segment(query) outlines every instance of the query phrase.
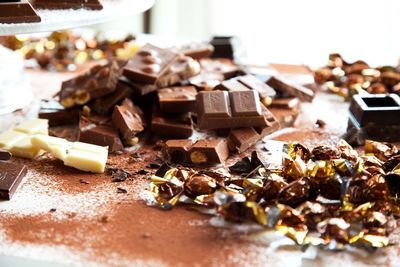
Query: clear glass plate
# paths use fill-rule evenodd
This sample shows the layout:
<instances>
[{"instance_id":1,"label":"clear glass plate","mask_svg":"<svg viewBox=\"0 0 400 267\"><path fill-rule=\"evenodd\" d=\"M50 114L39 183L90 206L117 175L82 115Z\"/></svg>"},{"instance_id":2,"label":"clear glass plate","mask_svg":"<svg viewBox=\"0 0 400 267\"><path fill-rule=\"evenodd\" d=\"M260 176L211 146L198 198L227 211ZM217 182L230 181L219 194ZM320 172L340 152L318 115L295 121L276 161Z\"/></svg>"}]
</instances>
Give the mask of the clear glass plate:
<instances>
[{"instance_id":1,"label":"clear glass plate","mask_svg":"<svg viewBox=\"0 0 400 267\"><path fill-rule=\"evenodd\" d=\"M88 10L84 9L74 10L70 9L66 10L47 10L41 9L37 10L38 15L41 17L42 21L38 23L5 24L0 24L0 36L22 34L29 33L46 32L85 26L116 20L136 14L147 10L154 4L155 0L102 0L103 10Z\"/></svg>"}]
</instances>

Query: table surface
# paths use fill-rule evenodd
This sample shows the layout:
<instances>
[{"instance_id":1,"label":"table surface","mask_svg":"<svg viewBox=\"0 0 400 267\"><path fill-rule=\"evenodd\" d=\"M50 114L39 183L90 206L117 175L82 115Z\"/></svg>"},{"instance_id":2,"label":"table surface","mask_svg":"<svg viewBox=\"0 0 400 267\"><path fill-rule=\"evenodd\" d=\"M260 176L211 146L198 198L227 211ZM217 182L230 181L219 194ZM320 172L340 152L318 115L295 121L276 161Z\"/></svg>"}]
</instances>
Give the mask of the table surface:
<instances>
[{"instance_id":1,"label":"table surface","mask_svg":"<svg viewBox=\"0 0 400 267\"><path fill-rule=\"evenodd\" d=\"M30 170L11 201L0 201L0 263L24 266L26 259L33 260L32 265L47 262L65 265L96 266L163 265L169 266L184 265L213 266L236 265L265 266L266 262L277 266L367 266L371 265L397 266L399 245L380 250L372 254L356 251L337 253L311 248L304 253L288 239L282 237L271 231L255 233L252 228L245 225L231 225L215 217L194 211L189 206L181 205L170 211L165 211L156 207L149 191L149 178L154 170L145 167L162 153L152 149L156 139L146 135L138 145L119 155L111 155L107 164L118 166L132 172L143 169L150 171L148 175L136 175L134 179L119 183L112 183L110 177L105 174L88 174L63 166L61 162L46 154L34 160L13 158L12 160L26 164ZM311 147L317 144L335 144L346 130L348 104L339 97L326 92L318 92L313 103L302 103L302 110L293 128L284 129L266 138L285 141L298 141ZM40 71L28 71L35 96L45 98L50 97L59 90L61 81L75 75L75 73L52 73ZM37 110L34 103L25 109L0 117L0 131L9 129L27 117L35 117ZM227 166L252 151L249 150L241 155L231 157L227 162ZM327 124L324 128L317 128L314 123L318 119L324 120ZM124 187L128 194L117 194L117 187ZM141 158L137 159L130 156L134 152L143 152ZM80 183L81 178L90 184Z\"/></svg>"}]
</instances>

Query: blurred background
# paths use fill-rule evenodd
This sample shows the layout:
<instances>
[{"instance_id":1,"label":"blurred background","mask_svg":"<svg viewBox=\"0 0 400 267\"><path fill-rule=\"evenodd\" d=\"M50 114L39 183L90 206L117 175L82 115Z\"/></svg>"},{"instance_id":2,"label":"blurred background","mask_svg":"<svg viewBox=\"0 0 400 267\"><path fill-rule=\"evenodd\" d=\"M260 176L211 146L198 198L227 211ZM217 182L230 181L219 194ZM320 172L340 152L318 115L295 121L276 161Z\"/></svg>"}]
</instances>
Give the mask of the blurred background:
<instances>
[{"instance_id":1,"label":"blurred background","mask_svg":"<svg viewBox=\"0 0 400 267\"><path fill-rule=\"evenodd\" d=\"M383 65L397 65L400 52L400 36L396 30L399 24L398 13L400 6L400 1L390 0L354 0L350 1L340 0L335 1L307 0L303 1L289 0L274 1L266 0L157 0L152 9L144 14L135 15L127 19L95 26L96 29L112 32L129 32L135 34L146 32L167 38L185 37L200 40L207 40L214 35L232 35L240 37L247 50L249 57L265 60L269 62L304 64L315 66L326 65L329 52L336 52L341 53L345 60L352 61L363 59L372 66Z\"/></svg>"}]
</instances>

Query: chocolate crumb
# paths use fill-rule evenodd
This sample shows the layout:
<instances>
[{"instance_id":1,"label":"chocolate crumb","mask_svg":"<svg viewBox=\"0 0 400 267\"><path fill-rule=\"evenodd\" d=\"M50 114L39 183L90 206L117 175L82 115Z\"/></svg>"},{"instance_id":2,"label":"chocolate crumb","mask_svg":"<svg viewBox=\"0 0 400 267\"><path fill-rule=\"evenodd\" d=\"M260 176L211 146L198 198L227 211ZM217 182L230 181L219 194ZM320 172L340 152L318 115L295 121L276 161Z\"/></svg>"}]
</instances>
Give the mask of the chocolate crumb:
<instances>
[{"instance_id":1,"label":"chocolate crumb","mask_svg":"<svg viewBox=\"0 0 400 267\"><path fill-rule=\"evenodd\" d=\"M165 174L170 168L170 166L168 164L164 163L164 164L160 166L158 170L156 171L155 175L159 177L163 177Z\"/></svg>"},{"instance_id":2,"label":"chocolate crumb","mask_svg":"<svg viewBox=\"0 0 400 267\"><path fill-rule=\"evenodd\" d=\"M137 159L142 158L140 157L148 152L144 151L141 151L143 152L135 152L130 155L132 157Z\"/></svg>"},{"instance_id":3,"label":"chocolate crumb","mask_svg":"<svg viewBox=\"0 0 400 267\"><path fill-rule=\"evenodd\" d=\"M148 233L145 233L141 236L144 238L148 238L152 236Z\"/></svg>"},{"instance_id":4,"label":"chocolate crumb","mask_svg":"<svg viewBox=\"0 0 400 267\"><path fill-rule=\"evenodd\" d=\"M114 173L112 177L113 177L112 182L122 182L126 180L128 176L126 172L122 172L120 173Z\"/></svg>"},{"instance_id":5,"label":"chocolate crumb","mask_svg":"<svg viewBox=\"0 0 400 267\"><path fill-rule=\"evenodd\" d=\"M118 168L115 166L109 166L111 167L107 167L106 174L108 175L112 175L118 171Z\"/></svg>"},{"instance_id":6,"label":"chocolate crumb","mask_svg":"<svg viewBox=\"0 0 400 267\"><path fill-rule=\"evenodd\" d=\"M143 170L140 170L136 172L135 173L135 174L144 175L148 174L149 172L147 170L141 169Z\"/></svg>"},{"instance_id":7,"label":"chocolate crumb","mask_svg":"<svg viewBox=\"0 0 400 267\"><path fill-rule=\"evenodd\" d=\"M140 156L139 153L135 153L137 152L133 153L130 155L130 156L137 159L141 157Z\"/></svg>"},{"instance_id":8,"label":"chocolate crumb","mask_svg":"<svg viewBox=\"0 0 400 267\"><path fill-rule=\"evenodd\" d=\"M74 218L77 214L77 212L70 212L66 214L68 218Z\"/></svg>"},{"instance_id":9,"label":"chocolate crumb","mask_svg":"<svg viewBox=\"0 0 400 267\"><path fill-rule=\"evenodd\" d=\"M164 149L163 148L165 145L164 141L160 140L159 140L154 144L153 149L157 151L158 150Z\"/></svg>"},{"instance_id":10,"label":"chocolate crumb","mask_svg":"<svg viewBox=\"0 0 400 267\"><path fill-rule=\"evenodd\" d=\"M155 169L159 169L161 166L161 164L152 162L153 163L151 163L147 166L145 167L148 168Z\"/></svg>"},{"instance_id":11,"label":"chocolate crumb","mask_svg":"<svg viewBox=\"0 0 400 267\"><path fill-rule=\"evenodd\" d=\"M81 179L80 178L80 183L87 184L89 184L89 182L85 180Z\"/></svg>"},{"instance_id":12,"label":"chocolate crumb","mask_svg":"<svg viewBox=\"0 0 400 267\"><path fill-rule=\"evenodd\" d=\"M107 215L103 215L105 216L100 216L102 217L98 218L98 222L105 223L110 222L111 220L111 218Z\"/></svg>"},{"instance_id":13,"label":"chocolate crumb","mask_svg":"<svg viewBox=\"0 0 400 267\"><path fill-rule=\"evenodd\" d=\"M56 210L56 208L52 208L51 207L50 212L55 212Z\"/></svg>"},{"instance_id":14,"label":"chocolate crumb","mask_svg":"<svg viewBox=\"0 0 400 267\"><path fill-rule=\"evenodd\" d=\"M123 169L119 170L123 173L124 173L128 176L126 177L132 177L133 176L132 173L131 173L128 171Z\"/></svg>"},{"instance_id":15,"label":"chocolate crumb","mask_svg":"<svg viewBox=\"0 0 400 267\"><path fill-rule=\"evenodd\" d=\"M326 122L320 119L317 119L316 124L316 126L320 128L324 128L326 124Z\"/></svg>"},{"instance_id":16,"label":"chocolate crumb","mask_svg":"<svg viewBox=\"0 0 400 267\"><path fill-rule=\"evenodd\" d=\"M117 189L117 193L127 193L127 190L123 188L119 187Z\"/></svg>"}]
</instances>

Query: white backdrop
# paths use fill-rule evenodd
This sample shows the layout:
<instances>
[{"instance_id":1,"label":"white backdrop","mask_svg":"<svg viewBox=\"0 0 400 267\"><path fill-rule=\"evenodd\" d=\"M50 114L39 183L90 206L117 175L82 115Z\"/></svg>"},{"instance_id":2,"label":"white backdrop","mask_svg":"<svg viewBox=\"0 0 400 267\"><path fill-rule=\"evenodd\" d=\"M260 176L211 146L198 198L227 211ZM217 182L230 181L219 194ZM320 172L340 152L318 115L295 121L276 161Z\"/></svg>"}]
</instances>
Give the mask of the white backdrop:
<instances>
[{"instance_id":1,"label":"white backdrop","mask_svg":"<svg viewBox=\"0 0 400 267\"><path fill-rule=\"evenodd\" d=\"M250 57L264 58L270 62L295 63L303 63L313 65L326 65L329 52L339 52L349 61L364 59L373 66L386 64L393 65L397 64L400 53L399 17L400 1L392 0L338 0L334 1L316 0L282 0L278 1L262 0L157 0L153 10L152 33L169 37L182 36L205 39L214 34L225 35L235 35L241 37L247 48Z\"/></svg>"}]
</instances>

